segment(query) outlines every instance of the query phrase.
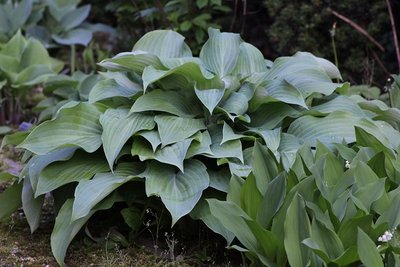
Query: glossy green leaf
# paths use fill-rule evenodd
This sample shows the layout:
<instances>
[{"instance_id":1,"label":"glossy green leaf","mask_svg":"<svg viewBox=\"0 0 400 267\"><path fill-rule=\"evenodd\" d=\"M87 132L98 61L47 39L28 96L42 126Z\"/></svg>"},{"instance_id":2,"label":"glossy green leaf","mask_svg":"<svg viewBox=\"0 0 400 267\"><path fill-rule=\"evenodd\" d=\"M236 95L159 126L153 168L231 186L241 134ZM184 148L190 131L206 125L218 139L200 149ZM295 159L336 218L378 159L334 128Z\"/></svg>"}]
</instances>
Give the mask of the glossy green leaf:
<instances>
[{"instance_id":1,"label":"glossy green leaf","mask_svg":"<svg viewBox=\"0 0 400 267\"><path fill-rule=\"evenodd\" d=\"M278 168L276 162L274 158L270 153L268 149L257 142L255 142L253 153L252 170L256 180L257 187L262 195L266 192L268 185L279 173Z\"/></svg>"},{"instance_id":2,"label":"glossy green leaf","mask_svg":"<svg viewBox=\"0 0 400 267\"><path fill-rule=\"evenodd\" d=\"M39 226L41 218L41 212L44 201L45 196L44 195L38 196L36 199L34 196L34 192L31 185L29 177L28 176L25 180L24 178L23 186L21 194L22 202L22 207L30 228L32 234Z\"/></svg>"},{"instance_id":3,"label":"glossy green leaf","mask_svg":"<svg viewBox=\"0 0 400 267\"><path fill-rule=\"evenodd\" d=\"M107 79L98 82L92 89L89 94L89 103L94 103L106 99L114 97L126 97L128 98L133 96L142 91L141 86L132 82L128 79L128 84L119 84L116 80L112 79Z\"/></svg>"}]
</instances>

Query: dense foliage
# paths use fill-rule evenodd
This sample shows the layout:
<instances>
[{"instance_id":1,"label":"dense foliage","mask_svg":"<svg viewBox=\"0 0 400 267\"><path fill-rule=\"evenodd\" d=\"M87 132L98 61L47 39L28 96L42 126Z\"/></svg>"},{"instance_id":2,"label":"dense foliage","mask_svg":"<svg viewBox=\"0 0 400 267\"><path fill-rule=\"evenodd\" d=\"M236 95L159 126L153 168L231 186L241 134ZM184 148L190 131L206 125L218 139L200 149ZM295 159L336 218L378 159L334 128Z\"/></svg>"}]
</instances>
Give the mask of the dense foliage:
<instances>
[{"instance_id":1,"label":"dense foliage","mask_svg":"<svg viewBox=\"0 0 400 267\"><path fill-rule=\"evenodd\" d=\"M45 48L38 40L31 38L27 39L22 36L19 30L9 41L0 48L0 125L8 124L19 124L25 110L28 96L31 91L32 87L39 85L52 76L56 75L63 67L63 62L49 56L48 52Z\"/></svg>"},{"instance_id":2,"label":"dense foliage","mask_svg":"<svg viewBox=\"0 0 400 267\"><path fill-rule=\"evenodd\" d=\"M391 92L392 108L378 100L369 101L358 95L341 95L350 85L333 83L332 79L341 79L340 73L331 62L308 53L298 53L291 57L281 57L273 62L264 59L260 51L236 34L210 29L208 41L203 45L199 57L194 57L183 36L173 31L161 30L148 33L137 42L131 52L121 53L100 63L107 71L95 85L78 76L52 81L64 91L72 88L76 96L51 109L52 120L43 122L27 133L19 133L4 139L3 144L11 143L25 149L26 166L15 183L0 195L0 218L5 218L21 205L32 231L37 230L45 194L52 193L58 213L51 240L53 254L61 266L69 243L95 212L111 208L115 202L125 202L125 208L121 212L127 224L134 229L140 227L144 198L158 196L171 215L172 225L189 213L194 218L203 220L207 226L224 237L253 261L269 266L284 266L287 261L293 266L335 264L341 266L360 261L367 266L381 266L382 260L398 262L397 243L386 243L377 250L375 245L377 238L387 230L392 231L398 226L398 187L400 171L398 156L400 144L398 103L399 88L394 86Z\"/></svg>"}]
</instances>

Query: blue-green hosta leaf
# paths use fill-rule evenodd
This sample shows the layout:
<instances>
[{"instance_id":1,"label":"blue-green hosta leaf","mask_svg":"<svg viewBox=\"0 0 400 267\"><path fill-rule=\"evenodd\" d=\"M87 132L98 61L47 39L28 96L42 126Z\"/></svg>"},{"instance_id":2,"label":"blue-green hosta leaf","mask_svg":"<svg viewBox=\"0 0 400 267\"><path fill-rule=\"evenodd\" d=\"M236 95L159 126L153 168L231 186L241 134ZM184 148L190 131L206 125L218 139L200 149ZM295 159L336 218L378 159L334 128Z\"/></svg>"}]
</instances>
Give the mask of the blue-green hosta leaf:
<instances>
[{"instance_id":1,"label":"blue-green hosta leaf","mask_svg":"<svg viewBox=\"0 0 400 267\"><path fill-rule=\"evenodd\" d=\"M284 241L285 248L290 266L295 267L299 267L306 266L310 256L310 252L308 248L304 246L301 242L310 236L311 228L308 216L305 207L304 201L300 195L296 194L293 199L287 211L286 218L284 222L284 230L285 234Z\"/></svg>"},{"instance_id":2,"label":"blue-green hosta leaf","mask_svg":"<svg viewBox=\"0 0 400 267\"><path fill-rule=\"evenodd\" d=\"M242 145L240 140L236 140L228 141L221 145L221 143L223 139L223 130L221 126L214 125L209 128L209 132L211 139L211 143L212 141L211 147L210 147L213 154L212 158L236 158L240 160L243 164L243 160Z\"/></svg>"},{"instance_id":3,"label":"blue-green hosta leaf","mask_svg":"<svg viewBox=\"0 0 400 267\"><path fill-rule=\"evenodd\" d=\"M61 18L60 23L63 28L64 32L72 29L78 26L88 17L91 7L90 5L85 5L73 10L72 10L66 14Z\"/></svg>"},{"instance_id":4,"label":"blue-green hosta leaf","mask_svg":"<svg viewBox=\"0 0 400 267\"><path fill-rule=\"evenodd\" d=\"M225 92L225 89L198 89L196 83L195 88L195 93L198 98L208 110L211 114L212 114L216 106L219 104L223 97Z\"/></svg>"},{"instance_id":5,"label":"blue-green hosta leaf","mask_svg":"<svg viewBox=\"0 0 400 267\"><path fill-rule=\"evenodd\" d=\"M134 46L132 51L144 51L150 54L156 55L161 58L170 58L193 57L190 49L184 41L184 37L178 33L170 30L156 30L146 34L136 42Z\"/></svg>"},{"instance_id":6,"label":"blue-green hosta leaf","mask_svg":"<svg viewBox=\"0 0 400 267\"><path fill-rule=\"evenodd\" d=\"M36 155L31 158L23 170L20 175L20 179L29 179L32 189L36 191L39 176L43 169L50 164L57 161L64 161L70 159L73 155L77 149L77 147L71 147L69 148L65 148L50 152L44 155Z\"/></svg>"},{"instance_id":7,"label":"blue-green hosta leaf","mask_svg":"<svg viewBox=\"0 0 400 267\"><path fill-rule=\"evenodd\" d=\"M0 220L2 220L6 219L21 206L21 195L22 191L23 183L14 183L14 184L10 186L1 193L0 194Z\"/></svg>"},{"instance_id":8,"label":"blue-green hosta leaf","mask_svg":"<svg viewBox=\"0 0 400 267\"><path fill-rule=\"evenodd\" d=\"M337 111L332 113L326 117L320 118L307 115L296 120L289 126L288 133L289 133L309 142L313 146L315 146L317 140L326 144L337 143L341 143L343 139L348 143L355 142L355 135L354 126L361 119L349 113Z\"/></svg>"},{"instance_id":9,"label":"blue-green hosta leaf","mask_svg":"<svg viewBox=\"0 0 400 267\"><path fill-rule=\"evenodd\" d=\"M238 134L234 133L233 129L225 122L224 121L223 130L223 137L221 143L221 145L225 143L226 142L234 140L238 140L247 136L240 134Z\"/></svg>"},{"instance_id":10,"label":"blue-green hosta leaf","mask_svg":"<svg viewBox=\"0 0 400 267\"><path fill-rule=\"evenodd\" d=\"M85 46L87 46L92 39L93 33L89 30L88 30L81 28L77 28L69 31L60 35L52 35L52 39L56 42L63 45L74 45L79 44Z\"/></svg>"},{"instance_id":11,"label":"blue-green hosta leaf","mask_svg":"<svg viewBox=\"0 0 400 267\"><path fill-rule=\"evenodd\" d=\"M138 112L149 111L153 111L166 112L181 117L186 118L190 118L195 116L200 111L195 109L197 107L193 107L193 103L189 103L185 97L174 91L155 90L150 92L143 95L136 100L131 109L129 113Z\"/></svg>"},{"instance_id":12,"label":"blue-green hosta leaf","mask_svg":"<svg viewBox=\"0 0 400 267\"><path fill-rule=\"evenodd\" d=\"M112 79L105 79L107 80L102 80L97 83L92 89L89 94L89 103L94 103L101 100L110 98L115 97L124 97L128 98L133 96L142 91L141 86L132 82L128 79L130 83L125 85L119 84L116 80Z\"/></svg>"},{"instance_id":13,"label":"blue-green hosta leaf","mask_svg":"<svg viewBox=\"0 0 400 267\"><path fill-rule=\"evenodd\" d=\"M174 143L174 144L158 149L154 152L152 150L147 144L139 139L134 141L132 145L131 153L133 156L138 155L140 160L143 161L151 159L154 159L160 162L176 166L184 173L184 160L186 157L187 152L193 140L193 138L189 139L186 139L182 141Z\"/></svg>"},{"instance_id":14,"label":"blue-green hosta leaf","mask_svg":"<svg viewBox=\"0 0 400 267\"><path fill-rule=\"evenodd\" d=\"M249 130L245 132L249 132L254 133L258 135L264 140L265 144L274 154L277 159L279 159L279 156L277 152L278 148L280 144L281 136L281 131L282 131L280 127L275 129L271 130L260 128L255 128L249 127Z\"/></svg>"},{"instance_id":15,"label":"blue-green hosta leaf","mask_svg":"<svg viewBox=\"0 0 400 267\"><path fill-rule=\"evenodd\" d=\"M24 0L17 3L13 3L17 5L15 7L9 15L10 15L10 21L9 19L10 24L11 32L14 32L22 28L27 21L30 15L31 15L33 2L32 0Z\"/></svg>"},{"instance_id":16,"label":"blue-green hosta leaf","mask_svg":"<svg viewBox=\"0 0 400 267\"><path fill-rule=\"evenodd\" d=\"M348 84L343 84L333 83L328 75L325 74L325 73L315 69L308 69L304 70L301 70L294 73L288 74L285 78L285 80L295 87L301 92L305 98L313 93L320 93L325 95L329 95L333 93L337 88L344 86L348 86Z\"/></svg>"},{"instance_id":17,"label":"blue-green hosta leaf","mask_svg":"<svg viewBox=\"0 0 400 267\"><path fill-rule=\"evenodd\" d=\"M114 194L100 203L92 209L88 215L77 220L71 221L74 199L69 199L64 203L59 212L56 218L55 224L51 236L51 244L52 252L58 264L63 267L64 265L64 260L67 249L72 240L75 236L89 219L95 212L101 210L105 210L111 208L114 203L117 200Z\"/></svg>"},{"instance_id":18,"label":"blue-green hosta leaf","mask_svg":"<svg viewBox=\"0 0 400 267\"><path fill-rule=\"evenodd\" d=\"M47 121L36 127L18 147L24 148L36 154L42 155L59 148L74 146L78 146L90 153L95 151L102 145L101 136L102 129L98 119L104 110L104 107L99 105L92 105L85 103L80 103L72 107L61 109L56 118L50 121Z\"/></svg>"},{"instance_id":19,"label":"blue-green hosta leaf","mask_svg":"<svg viewBox=\"0 0 400 267\"><path fill-rule=\"evenodd\" d=\"M240 51L240 45L242 41L239 34L227 33L222 33L216 29L209 28L208 32L209 34L209 39L203 46L200 53L200 58L202 62L208 70L216 74L221 77L223 77L231 73L234 69L237 63Z\"/></svg>"},{"instance_id":20,"label":"blue-green hosta leaf","mask_svg":"<svg viewBox=\"0 0 400 267\"><path fill-rule=\"evenodd\" d=\"M367 234L360 228L358 228L357 239L357 244L358 252L361 262L367 267L384 267L381 257L375 244Z\"/></svg>"},{"instance_id":21,"label":"blue-green hosta leaf","mask_svg":"<svg viewBox=\"0 0 400 267\"><path fill-rule=\"evenodd\" d=\"M189 213L194 207L199 200L204 189L206 189L209 185L209 177L204 164L197 160L187 160L184 164L185 173L177 171L175 167L165 165L154 161L150 163L144 175L146 178L146 192L147 196L155 195L160 196L162 201L171 214L172 216L172 224L174 224L183 216Z\"/></svg>"},{"instance_id":22,"label":"blue-green hosta leaf","mask_svg":"<svg viewBox=\"0 0 400 267\"><path fill-rule=\"evenodd\" d=\"M203 132L198 132L194 137L193 135L194 140L191 144L186 154L186 159L188 159L194 157L195 155L199 155L212 156L213 154L210 148L210 147L212 143L210 135L207 130Z\"/></svg>"},{"instance_id":23,"label":"blue-green hosta leaf","mask_svg":"<svg viewBox=\"0 0 400 267\"><path fill-rule=\"evenodd\" d=\"M98 173L90 180L81 180L75 190L75 198L71 218L72 222L88 215L93 207L119 187L125 183L133 179L143 171L143 165L139 163L125 163L118 165L118 166L114 173Z\"/></svg>"},{"instance_id":24,"label":"blue-green hosta leaf","mask_svg":"<svg viewBox=\"0 0 400 267\"><path fill-rule=\"evenodd\" d=\"M153 130L151 131L142 131L136 135L138 135L141 136L147 140L151 145L154 153L160 144L161 146L161 140L159 134L157 130Z\"/></svg>"},{"instance_id":25,"label":"blue-green hosta leaf","mask_svg":"<svg viewBox=\"0 0 400 267\"><path fill-rule=\"evenodd\" d=\"M73 182L90 179L97 173L108 171L109 169L107 162L103 157L100 157L93 154L89 154L81 152L77 152L71 159L67 161L62 161L53 163L46 167L40 174L38 181L37 187L35 193L35 197L39 196L46 193L58 188L63 185Z\"/></svg>"},{"instance_id":26,"label":"blue-green hosta leaf","mask_svg":"<svg viewBox=\"0 0 400 267\"><path fill-rule=\"evenodd\" d=\"M304 100L304 97L300 91L295 87L289 83L285 80L280 80L277 79L273 80L269 80L264 82L263 87L259 87L256 91L255 96L251 101L250 105L254 108L258 108L261 105L265 103L279 101L289 104L293 104L301 106L307 109L307 106Z\"/></svg>"},{"instance_id":27,"label":"blue-green hosta leaf","mask_svg":"<svg viewBox=\"0 0 400 267\"><path fill-rule=\"evenodd\" d=\"M34 193L31 185L29 177L25 178L27 179L24 179L22 191L21 195L22 203L22 207L30 228L32 234L39 226L41 217L41 211L44 201L45 196L43 195L39 196L36 198L34 197Z\"/></svg>"},{"instance_id":28,"label":"blue-green hosta leaf","mask_svg":"<svg viewBox=\"0 0 400 267\"><path fill-rule=\"evenodd\" d=\"M373 183L368 184L359 188L353 192L352 191L351 197L355 205L366 212L370 212L371 207L372 203L373 203L383 196L382 195L385 191L385 178L383 178L378 181Z\"/></svg>"},{"instance_id":29,"label":"blue-green hosta leaf","mask_svg":"<svg viewBox=\"0 0 400 267\"><path fill-rule=\"evenodd\" d=\"M109 59L105 59L99 63L100 66L112 71L133 71L141 74L146 66L152 66L157 69L167 69L163 65L158 57L152 54L142 51L135 51L133 52L126 52L120 53L113 57Z\"/></svg>"},{"instance_id":30,"label":"blue-green hosta leaf","mask_svg":"<svg viewBox=\"0 0 400 267\"><path fill-rule=\"evenodd\" d=\"M332 79L342 79L341 75L337 67L331 62L323 58L317 57L315 57L315 58L319 65L320 66L324 69L325 73Z\"/></svg>"},{"instance_id":31,"label":"blue-green hosta leaf","mask_svg":"<svg viewBox=\"0 0 400 267\"><path fill-rule=\"evenodd\" d=\"M341 96L337 96L337 97L322 104L317 106L312 107L310 110L311 112L315 111L319 113L325 114L329 114L336 111L344 111L353 114L354 116L365 117L365 113L363 111L357 104L357 103L347 97Z\"/></svg>"},{"instance_id":32,"label":"blue-green hosta leaf","mask_svg":"<svg viewBox=\"0 0 400 267\"><path fill-rule=\"evenodd\" d=\"M101 137L103 144L103 148L108 162L111 170L113 167L114 162L120 151L126 142L136 133L142 130L151 130L155 127L154 118L153 116L145 115L137 113L133 113L129 114L129 110L120 108L121 109L108 109L105 113L100 116L100 123L103 127L103 131Z\"/></svg>"},{"instance_id":33,"label":"blue-green hosta leaf","mask_svg":"<svg viewBox=\"0 0 400 267\"><path fill-rule=\"evenodd\" d=\"M255 127L272 130L280 126L284 119L288 117L297 117L300 113L288 104L281 102L273 102L262 105L255 110L250 105L249 110L254 110L254 112L250 114L251 120L250 127Z\"/></svg>"},{"instance_id":34,"label":"blue-green hosta leaf","mask_svg":"<svg viewBox=\"0 0 400 267\"><path fill-rule=\"evenodd\" d=\"M242 42L239 47L240 51L236 66L233 71L233 74L239 74L243 78L251 75L258 72L264 72L268 70L264 61L264 57L260 51L254 46L248 43Z\"/></svg>"},{"instance_id":35,"label":"blue-green hosta leaf","mask_svg":"<svg viewBox=\"0 0 400 267\"><path fill-rule=\"evenodd\" d=\"M236 159L230 159L228 163L229 168L232 175L235 175L239 177L247 177L252 171L252 163L253 157L252 159L253 151L253 147L250 147L243 150L243 157L244 163L240 162Z\"/></svg>"},{"instance_id":36,"label":"blue-green hosta leaf","mask_svg":"<svg viewBox=\"0 0 400 267\"><path fill-rule=\"evenodd\" d=\"M18 88L18 87L22 87L29 86L41 83L45 81L50 77L54 75L54 72L52 71L50 66L46 65L40 65L36 64L38 65L32 65L26 68L16 75L14 77L12 80L12 86Z\"/></svg>"},{"instance_id":37,"label":"blue-green hosta leaf","mask_svg":"<svg viewBox=\"0 0 400 267\"><path fill-rule=\"evenodd\" d=\"M221 169L217 171L213 170L208 170L208 172L210 180L210 187L226 193L228 192L231 175L230 171L226 168Z\"/></svg>"},{"instance_id":38,"label":"blue-green hosta leaf","mask_svg":"<svg viewBox=\"0 0 400 267\"><path fill-rule=\"evenodd\" d=\"M182 85L176 84L177 87L185 87L187 82L207 83L207 80L210 80L215 76L209 73L205 76L202 70L199 62L189 61L168 70L159 70L152 66L147 66L144 70L142 75L143 83L143 87L145 91L149 85L158 81L162 83L162 79L172 75L177 75L181 76L185 78L185 84Z\"/></svg>"},{"instance_id":39,"label":"blue-green hosta leaf","mask_svg":"<svg viewBox=\"0 0 400 267\"><path fill-rule=\"evenodd\" d=\"M162 147L176 142L181 141L193 135L199 131L206 129L206 127L203 119L199 119L183 118L175 116L158 115L153 119L157 124L158 130L162 144Z\"/></svg>"}]
</instances>

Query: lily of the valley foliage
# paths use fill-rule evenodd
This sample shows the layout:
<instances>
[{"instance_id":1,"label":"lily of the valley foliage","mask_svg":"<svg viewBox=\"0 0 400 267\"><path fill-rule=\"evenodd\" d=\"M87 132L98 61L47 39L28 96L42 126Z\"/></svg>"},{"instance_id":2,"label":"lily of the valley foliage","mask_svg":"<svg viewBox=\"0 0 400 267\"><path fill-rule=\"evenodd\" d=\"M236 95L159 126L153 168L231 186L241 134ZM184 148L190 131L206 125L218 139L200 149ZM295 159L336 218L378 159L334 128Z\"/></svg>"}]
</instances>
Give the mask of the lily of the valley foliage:
<instances>
[{"instance_id":1,"label":"lily of the valley foliage","mask_svg":"<svg viewBox=\"0 0 400 267\"><path fill-rule=\"evenodd\" d=\"M47 121L40 124L28 133L5 138L5 143L12 143L25 150L26 166L17 181L0 196L0 217L9 216L21 203L32 232L38 227L45 194L52 193L59 210L51 238L52 252L61 266L69 243L96 211L108 209L116 202L125 201L128 206L135 202L135 195L143 187L147 196L158 196L171 214L173 225L185 214L202 221L212 230L224 236L233 247L245 253L250 260L269 266L346 266L360 261L366 266L381 266L385 263L400 264L399 249L395 229L400 222L400 165L398 155L400 151L400 136L399 87L393 87L391 94L392 108L379 100L369 101L358 95L346 96L339 94L349 85L331 82L342 77L333 63L306 53L298 53L291 57L281 57L273 62L265 60L258 49L242 40L239 35L210 29L208 41L204 44L199 57L193 57L182 36L172 31L152 31L137 42L131 52L122 53L98 63L107 70L88 94L88 101L68 101ZM390 241L380 244L377 239L388 230L392 233Z\"/></svg>"}]
</instances>

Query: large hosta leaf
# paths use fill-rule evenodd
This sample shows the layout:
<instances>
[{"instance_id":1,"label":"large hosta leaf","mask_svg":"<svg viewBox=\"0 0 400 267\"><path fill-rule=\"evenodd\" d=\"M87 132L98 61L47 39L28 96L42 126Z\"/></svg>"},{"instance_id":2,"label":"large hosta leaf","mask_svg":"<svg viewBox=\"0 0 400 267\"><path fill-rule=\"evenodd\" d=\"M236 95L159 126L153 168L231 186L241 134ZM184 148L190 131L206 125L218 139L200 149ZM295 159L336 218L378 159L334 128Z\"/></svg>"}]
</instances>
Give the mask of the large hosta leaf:
<instances>
[{"instance_id":1,"label":"large hosta leaf","mask_svg":"<svg viewBox=\"0 0 400 267\"><path fill-rule=\"evenodd\" d=\"M34 196L34 192L31 185L30 180L29 178L25 178L23 184L22 195L22 204L23 210L30 227L32 233L39 227L41 216L41 212L42 206L44 202L44 195L42 195L36 198Z\"/></svg>"},{"instance_id":2,"label":"large hosta leaf","mask_svg":"<svg viewBox=\"0 0 400 267\"><path fill-rule=\"evenodd\" d=\"M200 53L200 58L207 69L212 72L222 77L223 77L231 73L235 67L237 62L240 50L240 44L242 41L238 34L228 33L221 33L219 30L210 28L208 32L209 32L209 39L204 45Z\"/></svg>"},{"instance_id":3,"label":"large hosta leaf","mask_svg":"<svg viewBox=\"0 0 400 267\"><path fill-rule=\"evenodd\" d=\"M134 71L140 73L142 73L145 67L150 65L158 69L163 69L165 68L158 57L152 54L148 54L147 52L141 51L136 51L132 52L126 52L120 53L110 59L106 59L100 62L99 65L109 70L114 71Z\"/></svg>"},{"instance_id":4,"label":"large hosta leaf","mask_svg":"<svg viewBox=\"0 0 400 267\"><path fill-rule=\"evenodd\" d=\"M160 162L176 166L184 173L184 160L186 157L189 147L193 140L193 138L190 138L159 149L157 149L154 153L151 149L146 143L141 140L135 140L132 146L131 153L133 156L138 155L140 160L144 161L150 159L154 159Z\"/></svg>"},{"instance_id":5,"label":"large hosta leaf","mask_svg":"<svg viewBox=\"0 0 400 267\"><path fill-rule=\"evenodd\" d=\"M210 157L217 158L236 158L240 160L243 164L243 158L242 145L240 140L233 140L225 142L221 145L223 138L223 130L221 126L213 125L215 126L210 127L208 132L209 132L211 139L212 144L211 145L211 151L214 155Z\"/></svg>"},{"instance_id":6,"label":"large hosta leaf","mask_svg":"<svg viewBox=\"0 0 400 267\"><path fill-rule=\"evenodd\" d=\"M175 167L164 165L154 161L150 163L144 175L146 178L146 193L148 196L155 195L160 196L164 204L171 214L172 216L172 224L174 224L183 216L189 213L194 207L201 197L202 191L209 186L209 177L204 164L197 160L187 160L184 165L185 173L176 170Z\"/></svg>"},{"instance_id":7,"label":"large hosta leaf","mask_svg":"<svg viewBox=\"0 0 400 267\"><path fill-rule=\"evenodd\" d=\"M24 148L36 154L42 155L59 148L74 146L78 146L90 153L95 151L102 145L101 136L101 126L99 123L99 118L104 110L104 107L99 105L92 105L85 103L79 103L72 107L62 109L54 120L44 122L33 130L29 135L18 147Z\"/></svg>"},{"instance_id":8,"label":"large hosta leaf","mask_svg":"<svg viewBox=\"0 0 400 267\"><path fill-rule=\"evenodd\" d=\"M193 103L189 103L189 102L184 96L174 91L155 90L150 92L143 95L136 100L130 111L131 112L155 111L166 112L181 117L187 118L193 117L201 111L196 110L196 105L193 106Z\"/></svg>"},{"instance_id":9,"label":"large hosta leaf","mask_svg":"<svg viewBox=\"0 0 400 267\"><path fill-rule=\"evenodd\" d=\"M57 216L51 237L51 244L52 252L55 258L60 266L64 266L64 260L67 249L70 243L75 236L83 226L95 212L99 210L103 210L111 208L116 200L116 198L114 194L103 201L93 208L89 214L77 220L72 221L73 199L69 199L64 203L59 212Z\"/></svg>"},{"instance_id":10,"label":"large hosta leaf","mask_svg":"<svg viewBox=\"0 0 400 267\"><path fill-rule=\"evenodd\" d=\"M80 181L75 191L75 197L71 219L72 221L79 219L88 215L93 207L101 201L116 189L125 183L133 179L144 170L143 165L139 163L125 163L118 166L114 173L99 173L95 175L93 179Z\"/></svg>"},{"instance_id":11,"label":"large hosta leaf","mask_svg":"<svg viewBox=\"0 0 400 267\"><path fill-rule=\"evenodd\" d=\"M57 162L51 164L42 171L39 177L37 188L35 192L36 197L51 191L58 188L63 185L76 181L87 180L93 177L97 173L102 172L110 170L105 159L94 154L88 154L81 152L79 153L75 153L74 157L67 161Z\"/></svg>"},{"instance_id":12,"label":"large hosta leaf","mask_svg":"<svg viewBox=\"0 0 400 267\"><path fill-rule=\"evenodd\" d=\"M161 58L168 58L191 57L192 55L191 50L184 41L184 37L178 33L170 30L155 30L144 35L134 46L132 51L144 51L157 56Z\"/></svg>"},{"instance_id":13,"label":"large hosta leaf","mask_svg":"<svg viewBox=\"0 0 400 267\"><path fill-rule=\"evenodd\" d=\"M89 103L94 103L101 100L110 98L115 97L125 97L129 98L142 91L141 86L132 82L128 78L127 80L128 84L121 84L117 81L113 79L107 79L99 82L93 87L89 94Z\"/></svg>"},{"instance_id":14,"label":"large hosta leaf","mask_svg":"<svg viewBox=\"0 0 400 267\"><path fill-rule=\"evenodd\" d=\"M268 71L262 53L254 46L248 43L244 42L240 44L240 50L238 60L234 70L233 71L234 74L238 74L242 76L242 78L253 74L259 72L263 72Z\"/></svg>"},{"instance_id":15,"label":"large hosta leaf","mask_svg":"<svg viewBox=\"0 0 400 267\"><path fill-rule=\"evenodd\" d=\"M170 144L183 140L193 135L201 130L206 129L205 123L203 119L182 118L174 116L167 116L163 115L161 116L157 116L153 119L157 124L158 130L161 140L163 147Z\"/></svg>"},{"instance_id":16,"label":"large hosta leaf","mask_svg":"<svg viewBox=\"0 0 400 267\"><path fill-rule=\"evenodd\" d=\"M137 113L133 113L129 114L129 110L120 108L121 109L108 109L104 114L100 116L100 122L103 127L103 132L101 138L103 142L103 148L108 162L111 170L115 160L124 144L126 143L129 138L137 132L143 130L152 130L155 126L153 116L150 116Z\"/></svg>"},{"instance_id":17,"label":"large hosta leaf","mask_svg":"<svg viewBox=\"0 0 400 267\"><path fill-rule=\"evenodd\" d=\"M8 187L5 191L0 194L0 220L3 220L7 218L16 210L21 206L21 195L23 183L14 183L14 184Z\"/></svg>"}]
</instances>

